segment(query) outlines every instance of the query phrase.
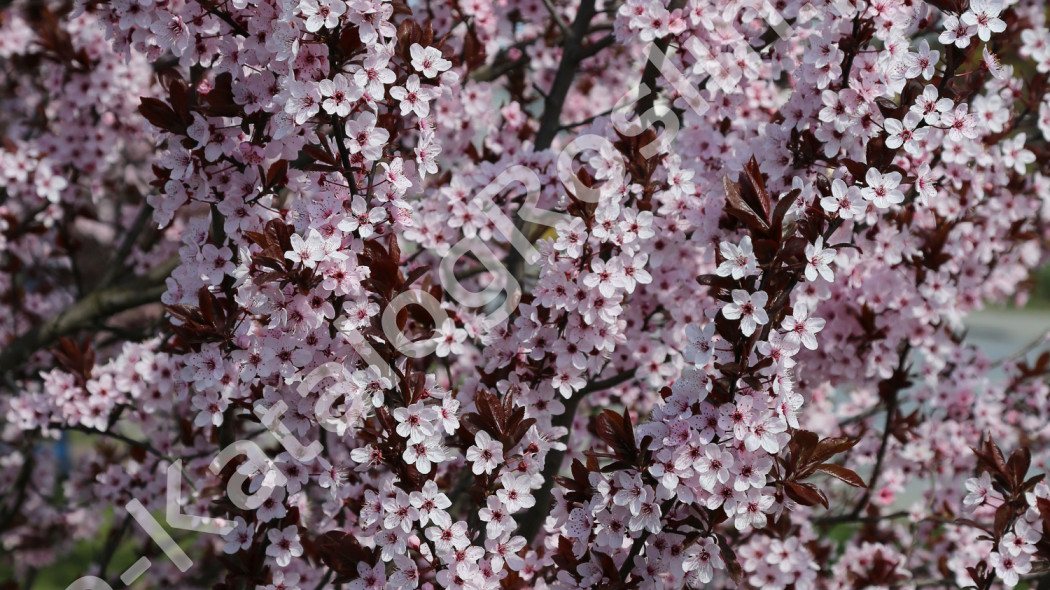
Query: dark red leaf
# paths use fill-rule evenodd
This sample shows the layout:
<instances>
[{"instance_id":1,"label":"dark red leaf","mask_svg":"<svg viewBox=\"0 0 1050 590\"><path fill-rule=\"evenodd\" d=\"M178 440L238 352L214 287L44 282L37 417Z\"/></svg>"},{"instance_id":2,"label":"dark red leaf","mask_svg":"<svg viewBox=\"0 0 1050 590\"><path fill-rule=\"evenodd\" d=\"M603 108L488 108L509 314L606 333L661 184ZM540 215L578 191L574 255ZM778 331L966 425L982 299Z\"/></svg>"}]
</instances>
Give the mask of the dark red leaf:
<instances>
[{"instance_id":1,"label":"dark red leaf","mask_svg":"<svg viewBox=\"0 0 1050 590\"><path fill-rule=\"evenodd\" d=\"M289 164L287 160L278 160L277 162L273 163L267 171L266 176L266 187L269 189L280 185L284 185L287 181L287 173Z\"/></svg>"},{"instance_id":2,"label":"dark red leaf","mask_svg":"<svg viewBox=\"0 0 1050 590\"><path fill-rule=\"evenodd\" d=\"M789 498L805 506L814 506L821 503L827 510L829 506L827 499L813 484L793 482L785 482L785 491Z\"/></svg>"},{"instance_id":3,"label":"dark red leaf","mask_svg":"<svg viewBox=\"0 0 1050 590\"><path fill-rule=\"evenodd\" d=\"M156 127L169 132L181 135L185 134L186 126L181 120L172 108L162 101L158 99L150 97L142 97L138 110L148 121Z\"/></svg>"},{"instance_id":4,"label":"dark red leaf","mask_svg":"<svg viewBox=\"0 0 1050 590\"><path fill-rule=\"evenodd\" d=\"M738 218L754 232L761 233L768 233L769 227L765 220L746 202L742 196L741 190L739 185L731 181L726 174L723 178L723 184L726 194L728 205L725 209L726 213Z\"/></svg>"},{"instance_id":5,"label":"dark red leaf","mask_svg":"<svg viewBox=\"0 0 1050 590\"><path fill-rule=\"evenodd\" d=\"M814 463L823 463L835 455L850 449L858 443L860 439L852 439L848 437L832 437L821 440L816 446L810 461Z\"/></svg>"},{"instance_id":6,"label":"dark red leaf","mask_svg":"<svg viewBox=\"0 0 1050 590\"><path fill-rule=\"evenodd\" d=\"M853 471L838 465L825 463L816 466L816 470L836 478L852 486L866 488L867 486L859 476Z\"/></svg>"},{"instance_id":7,"label":"dark red leaf","mask_svg":"<svg viewBox=\"0 0 1050 590\"><path fill-rule=\"evenodd\" d=\"M997 538L1001 538L1006 532L1014 512L1013 506L1009 502L1005 502L998 507L995 513L993 533Z\"/></svg>"}]
</instances>

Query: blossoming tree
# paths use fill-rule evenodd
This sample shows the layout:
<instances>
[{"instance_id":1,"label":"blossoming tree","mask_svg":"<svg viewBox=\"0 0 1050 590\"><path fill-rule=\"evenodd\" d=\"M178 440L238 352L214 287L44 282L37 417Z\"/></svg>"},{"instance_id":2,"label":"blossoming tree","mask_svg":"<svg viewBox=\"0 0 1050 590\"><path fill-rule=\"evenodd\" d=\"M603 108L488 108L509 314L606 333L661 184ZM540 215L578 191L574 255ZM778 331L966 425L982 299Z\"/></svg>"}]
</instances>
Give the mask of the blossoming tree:
<instances>
[{"instance_id":1,"label":"blossoming tree","mask_svg":"<svg viewBox=\"0 0 1050 590\"><path fill-rule=\"evenodd\" d=\"M994 363L964 338L963 318L987 302L1023 301L1031 271L1046 260L1050 234L1050 35L1044 3L1031 0L777 0L536 0L485 2L474 0L10 0L0 3L0 384L0 539L9 588L31 588L38 572L68 555L78 541L95 538L96 560L71 587L296 588L913 588L1033 584L1050 570L1050 488L1040 475L1050 467L1050 354L1039 341L1022 354ZM112 557L121 546L145 556L122 573ZM70 461L56 439L75 440Z\"/></svg>"}]
</instances>

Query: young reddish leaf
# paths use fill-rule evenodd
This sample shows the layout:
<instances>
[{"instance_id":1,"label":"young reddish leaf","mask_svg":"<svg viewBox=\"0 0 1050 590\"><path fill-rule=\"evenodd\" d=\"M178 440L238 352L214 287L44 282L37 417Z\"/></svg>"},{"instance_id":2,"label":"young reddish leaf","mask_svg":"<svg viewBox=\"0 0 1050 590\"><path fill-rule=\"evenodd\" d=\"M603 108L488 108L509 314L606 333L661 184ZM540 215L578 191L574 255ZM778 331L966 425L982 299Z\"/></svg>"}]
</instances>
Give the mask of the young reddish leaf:
<instances>
[{"instance_id":1,"label":"young reddish leaf","mask_svg":"<svg viewBox=\"0 0 1050 590\"><path fill-rule=\"evenodd\" d=\"M1010 502L1005 502L998 507L995 513L993 531L996 538L1000 538L1007 532L1007 528L1014 513L1014 508Z\"/></svg>"},{"instance_id":2,"label":"young reddish leaf","mask_svg":"<svg viewBox=\"0 0 1050 590\"><path fill-rule=\"evenodd\" d=\"M1037 474L1024 482L1021 487L1021 492L1026 492L1031 491L1032 488L1045 478L1046 474Z\"/></svg>"},{"instance_id":3,"label":"young reddish leaf","mask_svg":"<svg viewBox=\"0 0 1050 590\"><path fill-rule=\"evenodd\" d=\"M771 222L771 227L777 229L779 234L783 239L784 229L784 221L788 211L794 203L801 190L795 189L781 197L774 210Z\"/></svg>"},{"instance_id":4,"label":"young reddish leaf","mask_svg":"<svg viewBox=\"0 0 1050 590\"><path fill-rule=\"evenodd\" d=\"M232 73L224 72L216 76L211 89L202 97L208 106L200 108L209 115L231 117L242 116L243 108L235 102L232 89Z\"/></svg>"},{"instance_id":5,"label":"young reddish leaf","mask_svg":"<svg viewBox=\"0 0 1050 590\"><path fill-rule=\"evenodd\" d=\"M1027 446L1022 446L1012 452L1007 464L1007 472L1013 488L1019 488L1025 477L1029 468L1031 461L1031 453Z\"/></svg>"},{"instance_id":6,"label":"young reddish leaf","mask_svg":"<svg viewBox=\"0 0 1050 590\"><path fill-rule=\"evenodd\" d=\"M401 289L405 290L417 280L421 277L428 273L431 269L424 266L423 267L419 267L411 271L405 279Z\"/></svg>"},{"instance_id":7,"label":"young reddish leaf","mask_svg":"<svg viewBox=\"0 0 1050 590\"><path fill-rule=\"evenodd\" d=\"M814 506L821 503L827 509L829 506L827 499L814 485L806 483L790 482L785 482L785 491L789 498L805 506Z\"/></svg>"},{"instance_id":8,"label":"young reddish leaf","mask_svg":"<svg viewBox=\"0 0 1050 590\"><path fill-rule=\"evenodd\" d=\"M827 463L816 466L816 470L836 478L854 487L866 488L867 486L861 478L853 471L838 465Z\"/></svg>"},{"instance_id":9,"label":"young reddish leaf","mask_svg":"<svg viewBox=\"0 0 1050 590\"><path fill-rule=\"evenodd\" d=\"M855 181L859 181L863 182L868 168L866 165L849 159L844 159L839 162L846 167L848 171Z\"/></svg>"},{"instance_id":10,"label":"young reddish leaf","mask_svg":"<svg viewBox=\"0 0 1050 590\"><path fill-rule=\"evenodd\" d=\"M739 185L731 181L727 175L723 175L723 184L726 194L728 205L725 209L727 213L736 217L746 224L752 231L765 234L769 231L769 227L765 220L746 202L742 196Z\"/></svg>"},{"instance_id":11,"label":"young reddish leaf","mask_svg":"<svg viewBox=\"0 0 1050 590\"><path fill-rule=\"evenodd\" d=\"M150 97L142 97L140 100L139 112L154 126L166 131L180 135L186 134L186 126L172 108L161 100Z\"/></svg>"},{"instance_id":12,"label":"young reddish leaf","mask_svg":"<svg viewBox=\"0 0 1050 590\"><path fill-rule=\"evenodd\" d=\"M771 211L771 199L765 187L765 183L756 159L753 155L745 165L739 180L742 198L748 203L750 207L764 222L769 222Z\"/></svg>"},{"instance_id":13,"label":"young reddish leaf","mask_svg":"<svg viewBox=\"0 0 1050 590\"><path fill-rule=\"evenodd\" d=\"M634 463L637 457L637 449L634 441L633 430L628 420L624 417L611 410L604 410L597 416L595 429L598 436L615 451L617 458L629 463Z\"/></svg>"},{"instance_id":14,"label":"young reddish leaf","mask_svg":"<svg viewBox=\"0 0 1050 590\"><path fill-rule=\"evenodd\" d=\"M94 364L95 355L90 345L90 338L85 338L81 344L68 337L60 337L58 344L51 352L62 367L72 374L78 384L82 386L90 380Z\"/></svg>"},{"instance_id":15,"label":"young reddish leaf","mask_svg":"<svg viewBox=\"0 0 1050 590\"><path fill-rule=\"evenodd\" d=\"M1050 533L1050 499L1042 498L1037 498L1036 507L1042 519L1044 533Z\"/></svg>"},{"instance_id":16,"label":"young reddish leaf","mask_svg":"<svg viewBox=\"0 0 1050 590\"><path fill-rule=\"evenodd\" d=\"M358 26L344 26L339 37L339 47L344 55L348 56L360 50L363 46L360 36L360 30Z\"/></svg>"},{"instance_id":17,"label":"young reddish leaf","mask_svg":"<svg viewBox=\"0 0 1050 590\"><path fill-rule=\"evenodd\" d=\"M875 101L876 104L885 118L898 118L899 106L891 100L885 97L878 97Z\"/></svg>"},{"instance_id":18,"label":"young reddish leaf","mask_svg":"<svg viewBox=\"0 0 1050 590\"><path fill-rule=\"evenodd\" d=\"M814 463L823 463L832 457L849 449L856 445L860 439L852 439L848 437L829 437L820 441L816 446L810 461Z\"/></svg>"},{"instance_id":19,"label":"young reddish leaf","mask_svg":"<svg viewBox=\"0 0 1050 590\"><path fill-rule=\"evenodd\" d=\"M288 160L278 160L270 166L266 174L266 184L267 188L272 188L276 186L285 184L287 181L287 173L289 165Z\"/></svg>"},{"instance_id":20,"label":"young reddish leaf","mask_svg":"<svg viewBox=\"0 0 1050 590\"><path fill-rule=\"evenodd\" d=\"M741 584L743 575L743 570L732 548L725 538L720 535L715 535L717 543L728 573L735 584Z\"/></svg>"},{"instance_id":21,"label":"young reddish leaf","mask_svg":"<svg viewBox=\"0 0 1050 590\"><path fill-rule=\"evenodd\" d=\"M624 428L625 442L629 445L631 449L636 449L637 445L632 424L628 410L625 407L622 414L622 424Z\"/></svg>"},{"instance_id":22,"label":"young reddish leaf","mask_svg":"<svg viewBox=\"0 0 1050 590\"><path fill-rule=\"evenodd\" d=\"M337 164L337 159L332 153L314 145L306 145L301 148L303 153L317 161L333 166Z\"/></svg>"},{"instance_id":23,"label":"young reddish leaf","mask_svg":"<svg viewBox=\"0 0 1050 590\"><path fill-rule=\"evenodd\" d=\"M398 15L413 16L413 11L405 0L394 0L390 3L394 10L393 14Z\"/></svg>"},{"instance_id":24,"label":"young reddish leaf","mask_svg":"<svg viewBox=\"0 0 1050 590\"><path fill-rule=\"evenodd\" d=\"M819 440L818 435L810 431L804 430L796 430L792 435L789 445L791 451L792 463L796 465L800 465L810 463L810 458Z\"/></svg>"}]
</instances>

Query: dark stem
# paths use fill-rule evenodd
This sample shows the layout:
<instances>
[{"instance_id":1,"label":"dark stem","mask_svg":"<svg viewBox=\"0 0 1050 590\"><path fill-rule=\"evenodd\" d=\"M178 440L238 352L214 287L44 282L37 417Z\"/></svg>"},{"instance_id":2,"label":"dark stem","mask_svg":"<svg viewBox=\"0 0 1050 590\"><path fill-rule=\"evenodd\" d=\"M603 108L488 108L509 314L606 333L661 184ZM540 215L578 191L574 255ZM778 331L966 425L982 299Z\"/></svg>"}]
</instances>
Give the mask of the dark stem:
<instances>
[{"instance_id":1,"label":"dark stem","mask_svg":"<svg viewBox=\"0 0 1050 590\"><path fill-rule=\"evenodd\" d=\"M886 421L875 463L870 480L861 498L850 514L852 519L857 518L868 504L873 490L878 480L885 457L894 420L897 410L900 387L892 386L886 403ZM905 344L899 354L898 365L890 379L897 382L907 373L905 366L910 350L910 344Z\"/></svg>"},{"instance_id":2,"label":"dark stem","mask_svg":"<svg viewBox=\"0 0 1050 590\"><path fill-rule=\"evenodd\" d=\"M6 346L0 354L0 374L9 372L21 366L37 351L52 344L60 338L94 326L104 319L121 312L159 301L160 297L167 289L165 280L180 260L175 256L154 268L144 275L116 286L95 290L62 312L41 324L35 326Z\"/></svg>"},{"instance_id":3,"label":"dark stem","mask_svg":"<svg viewBox=\"0 0 1050 590\"><path fill-rule=\"evenodd\" d=\"M215 16L230 26L237 35L243 37L250 37L249 32L229 14L220 10L219 11L215 5L209 8L205 2L200 3L207 13Z\"/></svg>"},{"instance_id":4,"label":"dark stem","mask_svg":"<svg viewBox=\"0 0 1050 590\"><path fill-rule=\"evenodd\" d=\"M106 579L106 571L121 541L127 532L132 518L130 513L125 518L119 530L115 530L111 529L107 542L100 560L99 571L98 577L102 579Z\"/></svg>"},{"instance_id":5,"label":"dark stem","mask_svg":"<svg viewBox=\"0 0 1050 590\"><path fill-rule=\"evenodd\" d=\"M320 590L328 583L331 578L333 574L333 569L328 569L324 576L317 585L314 590Z\"/></svg>"},{"instance_id":6,"label":"dark stem","mask_svg":"<svg viewBox=\"0 0 1050 590\"><path fill-rule=\"evenodd\" d=\"M655 84L656 80L660 73L660 65L654 59L648 59L646 64L639 87L648 89L649 93L639 98L636 108L636 112L639 116L643 116L653 108L657 94ZM665 55L672 39L669 35L655 40L654 44L661 54ZM666 8L670 13L684 5L684 0L673 0ZM647 125L647 122L643 120L643 125Z\"/></svg>"},{"instance_id":7,"label":"dark stem","mask_svg":"<svg viewBox=\"0 0 1050 590\"><path fill-rule=\"evenodd\" d=\"M148 203L143 203L139 212L114 255L106 272L95 289L109 286L117 276L120 271L124 269L124 265L134 245L152 214L153 208Z\"/></svg>"},{"instance_id":8,"label":"dark stem","mask_svg":"<svg viewBox=\"0 0 1050 590\"><path fill-rule=\"evenodd\" d=\"M541 124L535 139L535 149L539 152L550 147L559 128L560 114L583 57L582 42L587 33L591 20L595 14L595 0L584 0L579 7L572 26L571 36L566 38L561 59L553 83L545 101Z\"/></svg>"},{"instance_id":9,"label":"dark stem","mask_svg":"<svg viewBox=\"0 0 1050 590\"><path fill-rule=\"evenodd\" d=\"M585 50L582 43L588 32L591 20L595 15L595 0L582 0L571 28L571 34L565 38L560 62L550 90L545 96L543 112L535 139L534 145L537 152L545 150L549 148L560 129L560 116L565 100L583 60L596 52L589 47ZM508 273L521 284L524 274L524 259L515 247L509 250L506 266ZM522 231L529 225L519 217L514 221L517 229L528 236L529 231ZM604 45L600 41L596 45Z\"/></svg>"},{"instance_id":10,"label":"dark stem","mask_svg":"<svg viewBox=\"0 0 1050 590\"><path fill-rule=\"evenodd\" d=\"M530 544L542 527L549 513L549 509L555 477L560 470L566 451L552 449L545 458L542 474L544 483L535 493L536 503L525 515L519 532ZM580 402L589 393L606 389L623 383L633 379L637 369L631 369L625 372L610 378L592 383L574 394L565 404L565 412L552 418L552 427L564 427L570 429Z\"/></svg>"}]
</instances>

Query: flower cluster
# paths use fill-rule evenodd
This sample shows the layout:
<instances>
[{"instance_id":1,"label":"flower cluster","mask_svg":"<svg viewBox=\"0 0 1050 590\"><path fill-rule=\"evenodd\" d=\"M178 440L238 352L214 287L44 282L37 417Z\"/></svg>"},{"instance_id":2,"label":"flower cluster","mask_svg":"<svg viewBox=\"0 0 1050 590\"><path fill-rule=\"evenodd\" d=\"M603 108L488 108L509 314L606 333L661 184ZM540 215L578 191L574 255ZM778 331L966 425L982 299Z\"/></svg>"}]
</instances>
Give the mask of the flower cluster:
<instances>
[{"instance_id":1,"label":"flower cluster","mask_svg":"<svg viewBox=\"0 0 1050 590\"><path fill-rule=\"evenodd\" d=\"M317 588L798 588L1014 586L1045 571L1050 555L1050 489L1035 473L1050 469L1050 354L1045 341L997 364L966 340L963 320L987 303L1023 302L1030 275L1050 251L1050 29L1039 3L986 0L851 2L668 0L419 3L396 0L116 0L10 4L0 8L0 266L0 490L0 540L19 579L65 556L79 539L108 538L91 575L106 579L112 552L147 535L103 517L137 499L151 512L208 517L223 533L193 535L183 549L202 564L190 571L155 557L146 583L160 587Z\"/></svg>"}]
</instances>

